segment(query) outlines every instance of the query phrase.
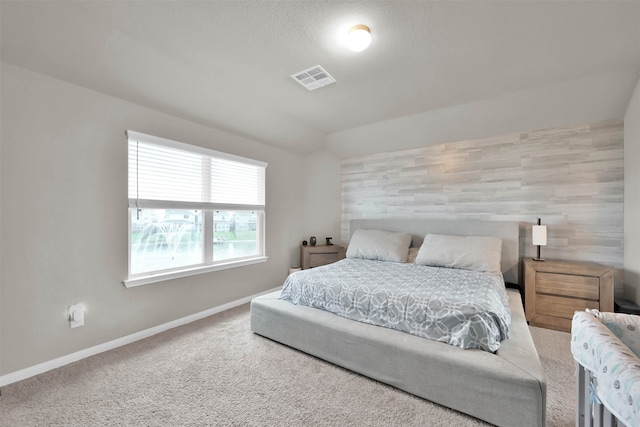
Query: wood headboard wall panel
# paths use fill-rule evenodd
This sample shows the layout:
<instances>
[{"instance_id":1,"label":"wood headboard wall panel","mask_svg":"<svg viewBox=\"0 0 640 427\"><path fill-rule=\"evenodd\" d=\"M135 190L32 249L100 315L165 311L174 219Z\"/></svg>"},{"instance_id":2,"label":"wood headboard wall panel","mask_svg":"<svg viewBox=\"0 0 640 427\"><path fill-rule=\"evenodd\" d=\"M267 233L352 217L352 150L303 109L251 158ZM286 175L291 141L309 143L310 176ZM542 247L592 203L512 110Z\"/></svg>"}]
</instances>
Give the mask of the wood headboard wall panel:
<instances>
[{"instance_id":1,"label":"wood headboard wall panel","mask_svg":"<svg viewBox=\"0 0 640 427\"><path fill-rule=\"evenodd\" d=\"M399 219L352 219L350 223L351 236L356 229L373 229L397 232L410 232L413 237L412 246L419 247L427 234L443 234L461 236L494 236L502 239L502 252L501 265L505 282L521 284L519 263L520 237L520 227L518 222L467 220L463 221L457 220L421 220Z\"/></svg>"},{"instance_id":2,"label":"wood headboard wall panel","mask_svg":"<svg viewBox=\"0 0 640 427\"><path fill-rule=\"evenodd\" d=\"M535 130L530 130L480 139L429 144L413 149L371 154L341 159L342 202L341 241L349 240L349 220L364 218L393 218L501 221L519 221L522 228L520 253L522 257L535 256L536 249L531 240L531 227L540 218L548 227L548 243L542 250L542 256L547 259L595 262L616 268L616 295L622 295L624 270L624 124L621 118Z\"/></svg>"}]
</instances>

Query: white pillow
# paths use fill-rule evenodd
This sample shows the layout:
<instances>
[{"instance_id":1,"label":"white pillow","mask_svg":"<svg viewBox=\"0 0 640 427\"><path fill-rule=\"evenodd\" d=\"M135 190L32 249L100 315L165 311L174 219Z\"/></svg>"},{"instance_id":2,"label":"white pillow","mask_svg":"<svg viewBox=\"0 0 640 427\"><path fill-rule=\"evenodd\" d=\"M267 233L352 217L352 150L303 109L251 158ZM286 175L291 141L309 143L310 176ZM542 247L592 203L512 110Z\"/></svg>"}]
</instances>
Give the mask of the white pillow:
<instances>
[{"instance_id":1,"label":"white pillow","mask_svg":"<svg viewBox=\"0 0 640 427\"><path fill-rule=\"evenodd\" d=\"M501 272L501 258L502 240L496 237L480 236L457 236L429 234L425 238L416 258L415 264L456 268L479 271Z\"/></svg>"},{"instance_id":2,"label":"white pillow","mask_svg":"<svg viewBox=\"0 0 640 427\"><path fill-rule=\"evenodd\" d=\"M397 262L406 262L408 254L408 249L412 240L412 235L409 233L398 233L379 230L371 230L359 229L354 232L347 249L346 258L358 258L374 260Z\"/></svg>"}]
</instances>

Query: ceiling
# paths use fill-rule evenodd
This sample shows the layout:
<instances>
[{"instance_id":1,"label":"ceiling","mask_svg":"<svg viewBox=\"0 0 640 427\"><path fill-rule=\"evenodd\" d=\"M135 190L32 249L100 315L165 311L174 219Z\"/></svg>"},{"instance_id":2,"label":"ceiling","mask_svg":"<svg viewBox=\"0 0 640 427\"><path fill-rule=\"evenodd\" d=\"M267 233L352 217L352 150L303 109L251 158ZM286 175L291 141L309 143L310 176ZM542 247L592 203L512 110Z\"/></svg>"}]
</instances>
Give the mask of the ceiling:
<instances>
[{"instance_id":1,"label":"ceiling","mask_svg":"<svg viewBox=\"0 0 640 427\"><path fill-rule=\"evenodd\" d=\"M479 112L487 100L509 99L512 94L562 93L561 89L572 82L599 82L608 111L592 114L609 115L623 113L640 74L640 1L330 1L310 0L268 1L1 1L1 60L28 69L189 120L301 154L321 149L341 135L354 139L366 137L357 130L412 117L423 124L460 105L476 105ZM338 83L310 92L294 81L289 75L319 64L336 78ZM355 54L339 42L339 35L358 22L370 26L373 41L367 50ZM576 106L566 105L566 111L583 108L584 100L574 96Z\"/></svg>"}]
</instances>

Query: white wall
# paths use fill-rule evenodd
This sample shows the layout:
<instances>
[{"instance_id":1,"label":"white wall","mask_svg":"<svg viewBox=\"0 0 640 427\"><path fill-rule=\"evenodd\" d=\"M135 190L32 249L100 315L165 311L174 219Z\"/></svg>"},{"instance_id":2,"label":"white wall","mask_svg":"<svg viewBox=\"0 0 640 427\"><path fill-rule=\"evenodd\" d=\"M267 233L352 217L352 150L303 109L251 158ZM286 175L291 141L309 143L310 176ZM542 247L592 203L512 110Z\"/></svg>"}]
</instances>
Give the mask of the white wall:
<instances>
[{"instance_id":1,"label":"white wall","mask_svg":"<svg viewBox=\"0 0 640 427\"><path fill-rule=\"evenodd\" d=\"M279 286L286 276L288 267L297 260L299 240L308 230L303 226L305 181L301 179L306 161L303 157L253 141L199 125L7 64L2 62L1 185L1 215L0 337L0 376ZM127 274L127 147L124 132L126 128L269 162L267 174L266 247L269 260L264 263L126 289L121 282ZM87 307L85 327L70 329L66 317L67 306L83 302ZM321 224L318 233L330 232L331 226L329 221ZM332 180L339 180L339 173L331 170Z\"/></svg>"},{"instance_id":2,"label":"white wall","mask_svg":"<svg viewBox=\"0 0 640 427\"><path fill-rule=\"evenodd\" d=\"M320 244L325 244L325 237L333 237L332 243L343 243L340 238L341 192L340 158L328 151L319 151L311 154L306 158L304 174L306 178L306 189L304 195L305 204L304 208L304 219L303 240L309 240L310 236L315 236Z\"/></svg>"},{"instance_id":3,"label":"white wall","mask_svg":"<svg viewBox=\"0 0 640 427\"><path fill-rule=\"evenodd\" d=\"M629 103L624 118L624 180L625 184L624 195L624 280L625 284L624 296L628 299L640 304L640 175L640 125L640 81L639 79Z\"/></svg>"},{"instance_id":4,"label":"white wall","mask_svg":"<svg viewBox=\"0 0 640 427\"><path fill-rule=\"evenodd\" d=\"M628 98L638 79L638 70L634 67L625 70L568 81L553 85L514 92L472 103L458 105L336 132L327 136L327 147L342 157L353 157L381 152L418 148L428 145L484 138L537 129L557 128L576 123L586 123L610 119L620 119L624 114L624 107L618 100Z\"/></svg>"}]
</instances>

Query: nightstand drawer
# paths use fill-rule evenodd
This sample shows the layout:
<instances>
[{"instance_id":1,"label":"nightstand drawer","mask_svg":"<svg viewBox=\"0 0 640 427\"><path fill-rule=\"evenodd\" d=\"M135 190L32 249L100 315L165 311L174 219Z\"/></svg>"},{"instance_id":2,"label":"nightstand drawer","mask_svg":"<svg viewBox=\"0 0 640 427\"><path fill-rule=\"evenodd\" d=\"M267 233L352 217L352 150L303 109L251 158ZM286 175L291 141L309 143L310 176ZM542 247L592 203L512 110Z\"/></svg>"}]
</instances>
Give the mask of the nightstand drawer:
<instances>
[{"instance_id":1,"label":"nightstand drawer","mask_svg":"<svg viewBox=\"0 0 640 427\"><path fill-rule=\"evenodd\" d=\"M309 268L316 267L332 263L337 261L341 259L339 252L335 252L333 253L310 253L309 256L309 265L308 263Z\"/></svg>"},{"instance_id":2,"label":"nightstand drawer","mask_svg":"<svg viewBox=\"0 0 640 427\"><path fill-rule=\"evenodd\" d=\"M591 300L565 297L552 295L538 294L536 297L536 313L541 315L572 319L574 311L583 311L587 308L595 309L599 309L599 302L596 300Z\"/></svg>"},{"instance_id":3,"label":"nightstand drawer","mask_svg":"<svg viewBox=\"0 0 640 427\"><path fill-rule=\"evenodd\" d=\"M584 299L599 300L599 291L600 281L598 277L561 274L542 272L538 272L536 279L536 292Z\"/></svg>"}]
</instances>

